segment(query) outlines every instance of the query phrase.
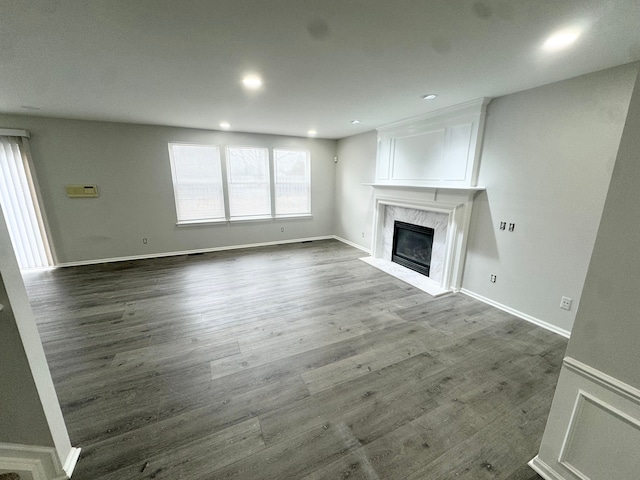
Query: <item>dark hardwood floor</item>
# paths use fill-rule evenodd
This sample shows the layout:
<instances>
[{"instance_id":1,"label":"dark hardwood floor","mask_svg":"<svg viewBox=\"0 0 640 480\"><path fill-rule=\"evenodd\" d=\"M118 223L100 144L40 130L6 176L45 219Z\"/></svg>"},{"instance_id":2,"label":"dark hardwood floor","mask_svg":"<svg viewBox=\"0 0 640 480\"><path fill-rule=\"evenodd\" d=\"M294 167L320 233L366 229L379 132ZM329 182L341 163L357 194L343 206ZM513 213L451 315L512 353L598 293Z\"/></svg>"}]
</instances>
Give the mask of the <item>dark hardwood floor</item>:
<instances>
[{"instance_id":1,"label":"dark hardwood floor","mask_svg":"<svg viewBox=\"0 0 640 480\"><path fill-rule=\"evenodd\" d=\"M362 252L333 240L205 254L69 268L25 274L25 280L73 445L83 448L73 479L81 480L176 479L351 479L485 479L532 480L538 478L525 464L537 453L567 340L463 295L454 294L436 299L358 260Z\"/></svg>"}]
</instances>

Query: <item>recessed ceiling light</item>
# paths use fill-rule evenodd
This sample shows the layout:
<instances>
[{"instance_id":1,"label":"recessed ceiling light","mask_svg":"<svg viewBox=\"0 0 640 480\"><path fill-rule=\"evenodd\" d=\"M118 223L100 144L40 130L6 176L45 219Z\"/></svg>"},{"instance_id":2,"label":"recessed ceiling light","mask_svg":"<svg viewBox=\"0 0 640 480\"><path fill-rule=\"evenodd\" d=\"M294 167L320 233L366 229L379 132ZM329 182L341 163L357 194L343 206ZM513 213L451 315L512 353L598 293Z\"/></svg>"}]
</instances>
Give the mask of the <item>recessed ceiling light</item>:
<instances>
[{"instance_id":1,"label":"recessed ceiling light","mask_svg":"<svg viewBox=\"0 0 640 480\"><path fill-rule=\"evenodd\" d=\"M580 35L580 31L576 29L566 30L559 31L549 36L542 46L543 49L549 51L555 51L560 50L569 46L573 44L577 39Z\"/></svg>"},{"instance_id":2,"label":"recessed ceiling light","mask_svg":"<svg viewBox=\"0 0 640 480\"><path fill-rule=\"evenodd\" d=\"M229 122L221 122L220 125L221 128L225 129L229 129L231 126Z\"/></svg>"},{"instance_id":3,"label":"recessed ceiling light","mask_svg":"<svg viewBox=\"0 0 640 480\"><path fill-rule=\"evenodd\" d=\"M315 130L310 130L306 133L310 136L315 136L317 133L317 131Z\"/></svg>"},{"instance_id":4,"label":"recessed ceiling light","mask_svg":"<svg viewBox=\"0 0 640 480\"><path fill-rule=\"evenodd\" d=\"M245 76L244 76L242 80L243 85L247 88L253 90L259 89L262 85L262 79L258 76L254 74L250 74Z\"/></svg>"},{"instance_id":5,"label":"recessed ceiling light","mask_svg":"<svg viewBox=\"0 0 640 480\"><path fill-rule=\"evenodd\" d=\"M424 100L432 100L436 99L438 95L436 94L425 94L427 95L423 95L420 97Z\"/></svg>"},{"instance_id":6,"label":"recessed ceiling light","mask_svg":"<svg viewBox=\"0 0 640 480\"><path fill-rule=\"evenodd\" d=\"M351 120L351 122L349 123L353 124L357 124L361 123L360 120Z\"/></svg>"}]
</instances>

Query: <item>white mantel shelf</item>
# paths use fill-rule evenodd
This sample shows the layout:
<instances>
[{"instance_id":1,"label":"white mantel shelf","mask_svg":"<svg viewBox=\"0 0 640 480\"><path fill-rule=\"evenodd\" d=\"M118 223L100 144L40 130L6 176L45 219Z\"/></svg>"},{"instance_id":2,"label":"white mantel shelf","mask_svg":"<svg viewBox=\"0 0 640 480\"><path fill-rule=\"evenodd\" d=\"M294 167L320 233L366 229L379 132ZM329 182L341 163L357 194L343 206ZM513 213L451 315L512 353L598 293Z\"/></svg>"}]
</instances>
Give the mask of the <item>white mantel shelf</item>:
<instances>
[{"instance_id":1,"label":"white mantel shelf","mask_svg":"<svg viewBox=\"0 0 640 480\"><path fill-rule=\"evenodd\" d=\"M475 192L487 190L485 186L459 186L437 185L419 185L397 184L369 183L363 183L364 186L370 186L374 188L389 189L409 189L416 190L414 189L425 190L451 190Z\"/></svg>"}]
</instances>

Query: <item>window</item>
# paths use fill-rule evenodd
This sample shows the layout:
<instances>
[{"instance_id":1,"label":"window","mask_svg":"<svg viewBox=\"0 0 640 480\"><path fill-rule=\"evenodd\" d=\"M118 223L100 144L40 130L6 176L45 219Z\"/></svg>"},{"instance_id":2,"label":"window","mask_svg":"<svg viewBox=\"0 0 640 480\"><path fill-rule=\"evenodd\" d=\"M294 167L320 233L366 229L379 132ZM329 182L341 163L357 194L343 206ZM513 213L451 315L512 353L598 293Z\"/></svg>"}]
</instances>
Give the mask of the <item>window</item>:
<instances>
[{"instance_id":1,"label":"window","mask_svg":"<svg viewBox=\"0 0 640 480\"><path fill-rule=\"evenodd\" d=\"M310 159L309 152L305 150L288 150L274 149L275 193L275 212L277 216L298 215L305 215L311 213L310 191Z\"/></svg>"},{"instance_id":2,"label":"window","mask_svg":"<svg viewBox=\"0 0 640 480\"><path fill-rule=\"evenodd\" d=\"M44 225L43 217L38 204L34 179L29 168L27 135L24 131L24 136L0 136L0 201L15 254L19 265L20 269L47 267L52 265L52 257ZM13 135L23 131L8 131Z\"/></svg>"},{"instance_id":3,"label":"window","mask_svg":"<svg viewBox=\"0 0 640 480\"><path fill-rule=\"evenodd\" d=\"M170 155L173 178L178 223L226 220L220 153L219 148L214 146L175 144L169 144Z\"/></svg>"},{"instance_id":4,"label":"window","mask_svg":"<svg viewBox=\"0 0 640 480\"><path fill-rule=\"evenodd\" d=\"M271 204L268 149L264 148L246 147L227 147L227 174L229 194L229 206L231 218L271 216Z\"/></svg>"},{"instance_id":5,"label":"window","mask_svg":"<svg viewBox=\"0 0 640 480\"><path fill-rule=\"evenodd\" d=\"M178 223L182 224L263 219L280 217L311 216L311 175L310 152L302 149L273 149L272 157L268 148L248 146L230 146L223 149L217 146L170 143L169 148Z\"/></svg>"}]
</instances>

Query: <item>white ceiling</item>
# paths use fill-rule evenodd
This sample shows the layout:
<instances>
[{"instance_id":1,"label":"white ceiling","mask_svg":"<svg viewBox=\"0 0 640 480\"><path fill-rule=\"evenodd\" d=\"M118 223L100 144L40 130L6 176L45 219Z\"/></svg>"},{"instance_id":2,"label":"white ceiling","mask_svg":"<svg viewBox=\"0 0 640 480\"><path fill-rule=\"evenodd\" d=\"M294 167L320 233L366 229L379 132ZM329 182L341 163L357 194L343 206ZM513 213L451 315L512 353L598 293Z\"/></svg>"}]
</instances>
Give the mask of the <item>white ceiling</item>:
<instances>
[{"instance_id":1,"label":"white ceiling","mask_svg":"<svg viewBox=\"0 0 640 480\"><path fill-rule=\"evenodd\" d=\"M640 0L121 0L0 0L0 112L218 129L221 121L231 122L232 130L304 136L312 128L323 138L341 138L391 122L478 98L499 96L640 59ZM559 29L577 26L585 30L573 47L550 55L539 48L548 35ZM247 72L258 72L264 79L263 89L250 94L244 90L239 79ZM440 95L434 102L420 100L421 95L434 92ZM362 120L358 126L349 122L354 119Z\"/></svg>"}]
</instances>

